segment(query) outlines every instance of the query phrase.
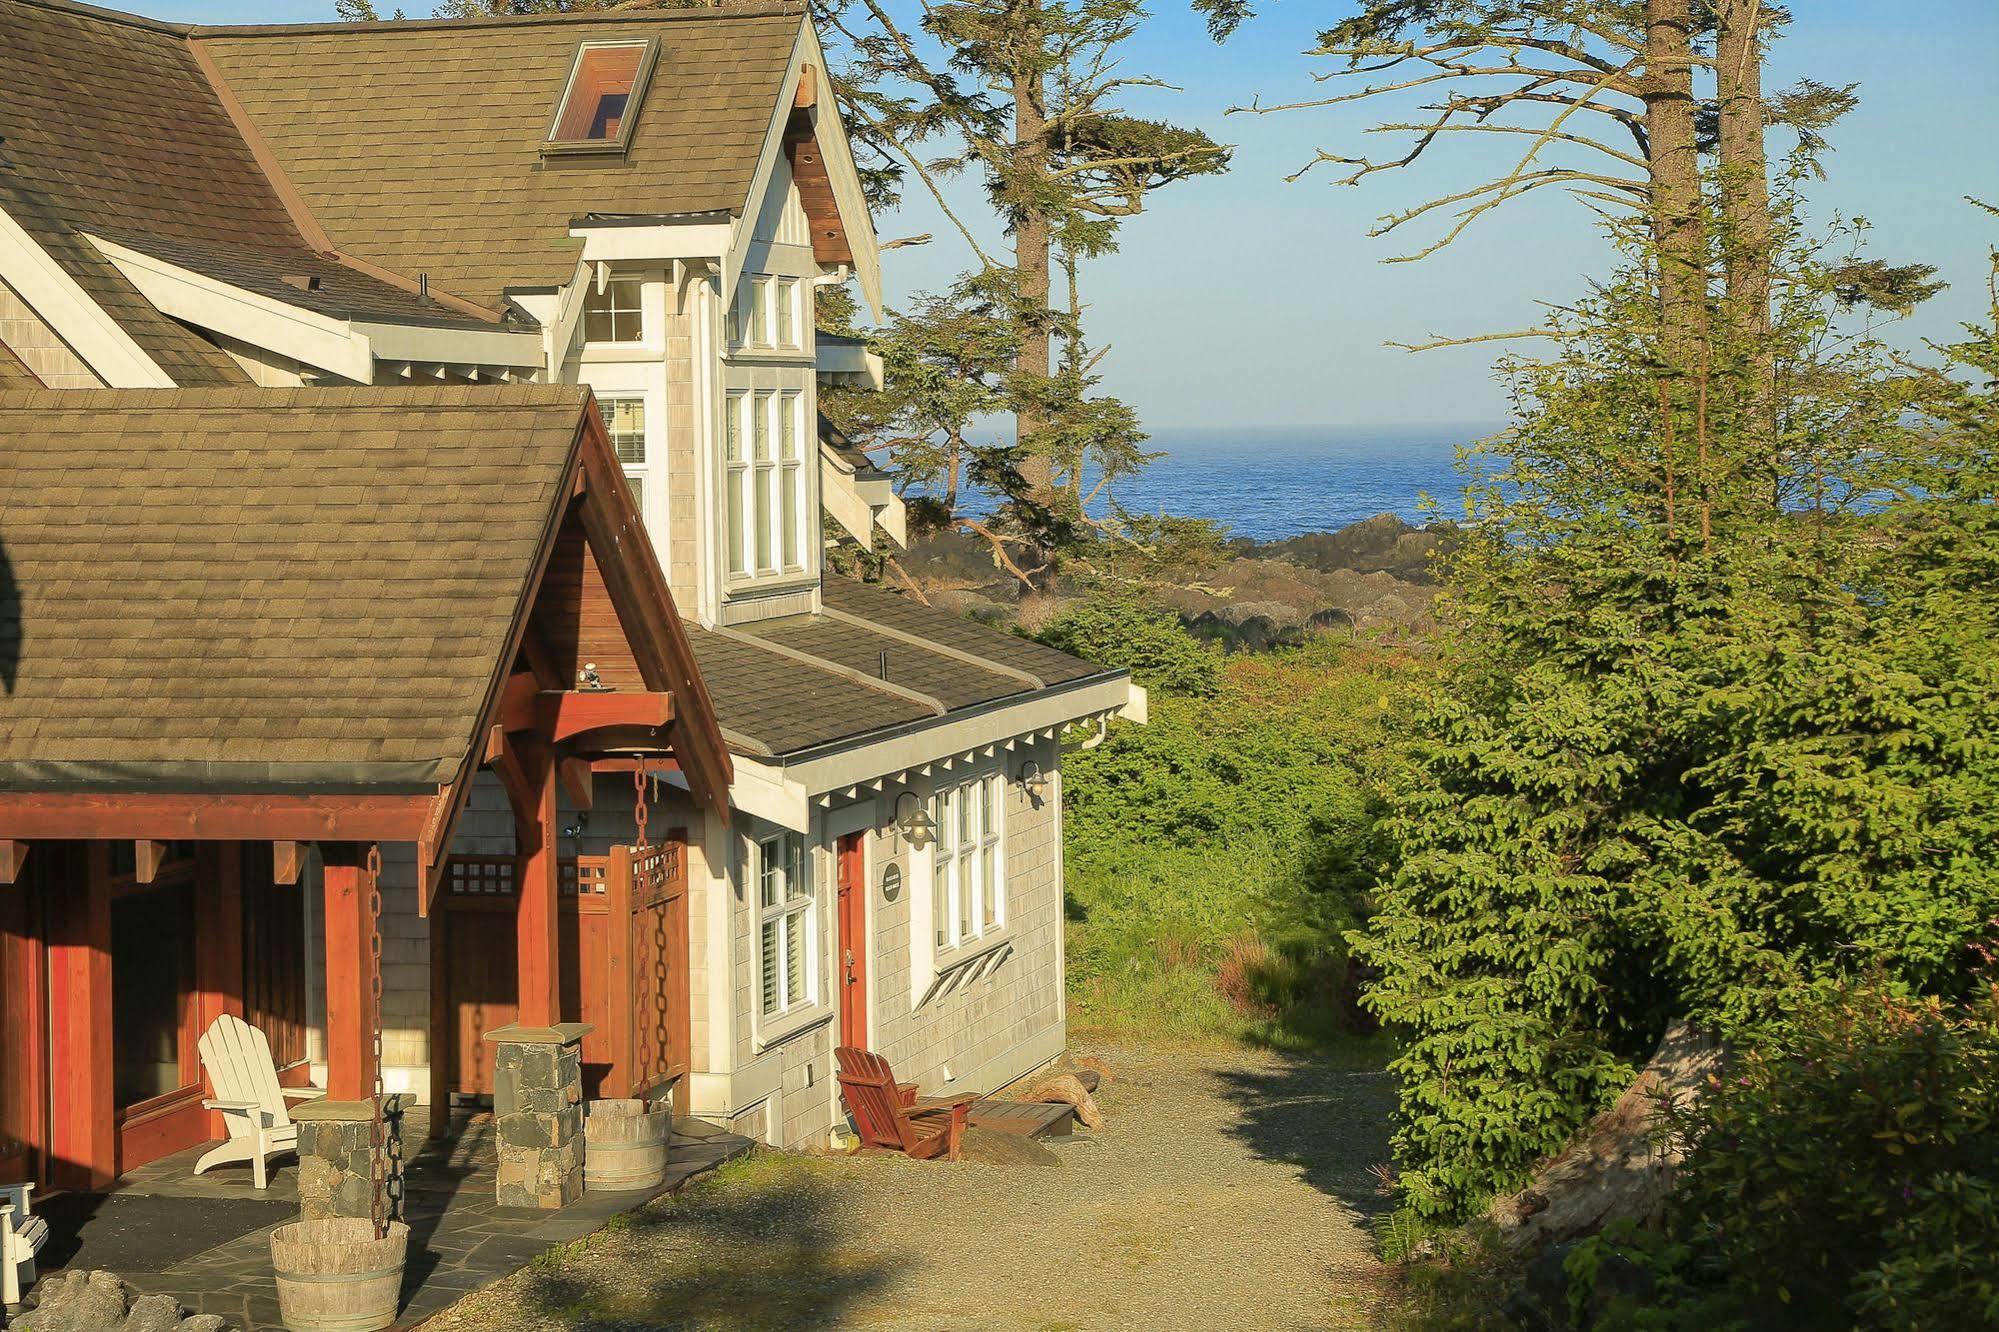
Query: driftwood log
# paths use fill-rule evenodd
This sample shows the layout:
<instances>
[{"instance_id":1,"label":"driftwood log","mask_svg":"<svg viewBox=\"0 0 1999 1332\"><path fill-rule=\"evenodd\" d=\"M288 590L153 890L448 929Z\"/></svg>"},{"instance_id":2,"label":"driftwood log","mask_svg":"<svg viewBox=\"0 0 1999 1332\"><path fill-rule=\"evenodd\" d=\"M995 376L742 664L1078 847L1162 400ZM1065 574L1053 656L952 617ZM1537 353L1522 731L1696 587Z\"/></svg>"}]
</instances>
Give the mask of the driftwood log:
<instances>
[{"instance_id":1,"label":"driftwood log","mask_svg":"<svg viewBox=\"0 0 1999 1332\"><path fill-rule=\"evenodd\" d=\"M1697 1098L1710 1074L1718 1070L1724 1054L1719 1044L1684 1022L1674 1022L1633 1084L1560 1153L1543 1165L1527 1188L1495 1200L1488 1214L1505 1247L1521 1252L1595 1233L1615 1219L1642 1221L1658 1215L1684 1153L1658 1135L1658 1113L1664 1099L1679 1107Z\"/></svg>"},{"instance_id":2,"label":"driftwood log","mask_svg":"<svg viewBox=\"0 0 1999 1332\"><path fill-rule=\"evenodd\" d=\"M1074 1106L1077 1120L1090 1129L1101 1128L1102 1116L1090 1092L1078 1077L1069 1073L1062 1073L1038 1083L1021 1098L1026 1101L1065 1103Z\"/></svg>"}]
</instances>

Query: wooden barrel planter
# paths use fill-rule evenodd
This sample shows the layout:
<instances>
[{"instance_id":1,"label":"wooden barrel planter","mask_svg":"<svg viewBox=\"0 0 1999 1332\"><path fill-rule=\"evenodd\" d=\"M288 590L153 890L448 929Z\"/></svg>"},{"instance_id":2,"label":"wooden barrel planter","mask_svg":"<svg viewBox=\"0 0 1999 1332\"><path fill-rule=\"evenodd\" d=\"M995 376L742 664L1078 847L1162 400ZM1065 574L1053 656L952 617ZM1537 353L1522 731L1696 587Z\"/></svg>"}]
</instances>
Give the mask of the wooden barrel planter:
<instances>
[{"instance_id":1,"label":"wooden barrel planter","mask_svg":"<svg viewBox=\"0 0 1999 1332\"><path fill-rule=\"evenodd\" d=\"M585 1174L587 1191L637 1191L655 1187L665 1180L673 1115L669 1104L653 1111L642 1099L612 1099L590 1102L585 1125Z\"/></svg>"},{"instance_id":2,"label":"wooden barrel planter","mask_svg":"<svg viewBox=\"0 0 1999 1332\"><path fill-rule=\"evenodd\" d=\"M397 1316L408 1238L407 1225L392 1221L387 1237L378 1238L369 1218L337 1218L299 1221L278 1227L269 1236L282 1319L290 1332L378 1332L393 1325Z\"/></svg>"}]
</instances>

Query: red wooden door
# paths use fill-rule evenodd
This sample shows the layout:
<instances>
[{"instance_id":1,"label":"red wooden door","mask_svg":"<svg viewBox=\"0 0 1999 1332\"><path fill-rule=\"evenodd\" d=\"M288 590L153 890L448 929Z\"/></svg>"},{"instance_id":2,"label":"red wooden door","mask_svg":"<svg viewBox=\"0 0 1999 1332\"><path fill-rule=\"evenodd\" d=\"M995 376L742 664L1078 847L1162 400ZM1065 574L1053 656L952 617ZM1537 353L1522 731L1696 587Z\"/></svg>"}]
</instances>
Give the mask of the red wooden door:
<instances>
[{"instance_id":1,"label":"red wooden door","mask_svg":"<svg viewBox=\"0 0 1999 1332\"><path fill-rule=\"evenodd\" d=\"M840 992L840 1045L868 1049L868 971L864 834L854 833L839 837L837 844L837 878Z\"/></svg>"}]
</instances>

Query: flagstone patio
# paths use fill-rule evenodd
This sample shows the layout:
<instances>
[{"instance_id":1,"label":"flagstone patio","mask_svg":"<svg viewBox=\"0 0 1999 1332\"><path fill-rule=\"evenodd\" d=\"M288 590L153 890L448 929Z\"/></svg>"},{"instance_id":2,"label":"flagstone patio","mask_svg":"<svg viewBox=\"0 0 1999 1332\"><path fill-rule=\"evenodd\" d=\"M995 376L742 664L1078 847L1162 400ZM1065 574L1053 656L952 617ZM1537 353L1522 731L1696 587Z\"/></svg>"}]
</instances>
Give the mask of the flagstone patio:
<instances>
[{"instance_id":1,"label":"flagstone patio","mask_svg":"<svg viewBox=\"0 0 1999 1332\"><path fill-rule=\"evenodd\" d=\"M43 1277L69 1267L109 1267L142 1292L170 1294L191 1312L220 1314L244 1332L282 1332L267 1242L268 1231L294 1217L289 1206L256 1207L256 1201L296 1205L296 1158L274 1162L266 1192L254 1190L248 1165L223 1166L196 1178L192 1165L205 1148L195 1148L132 1171L109 1194L50 1198L52 1232ZM676 1124L667 1179L652 1191L590 1194L556 1213L500 1207L495 1200L496 1152L491 1114L459 1112L446 1135L419 1148L407 1163L405 1213L412 1231L398 1328L413 1328L469 1293L513 1273L550 1248L583 1238L613 1219L750 1151L754 1143L689 1119ZM424 1109L418 1106L405 1119L405 1131L412 1139L426 1128ZM179 1205L168 1215L140 1200L171 1199Z\"/></svg>"}]
</instances>

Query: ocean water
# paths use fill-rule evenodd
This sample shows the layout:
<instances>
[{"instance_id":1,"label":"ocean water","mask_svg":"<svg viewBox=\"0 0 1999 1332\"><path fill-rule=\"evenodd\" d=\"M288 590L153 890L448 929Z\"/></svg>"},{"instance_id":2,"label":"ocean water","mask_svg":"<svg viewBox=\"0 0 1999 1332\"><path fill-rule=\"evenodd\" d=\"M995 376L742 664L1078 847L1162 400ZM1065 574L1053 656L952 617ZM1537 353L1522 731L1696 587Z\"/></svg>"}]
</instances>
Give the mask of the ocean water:
<instances>
[{"instance_id":1,"label":"ocean water","mask_svg":"<svg viewBox=\"0 0 1999 1332\"><path fill-rule=\"evenodd\" d=\"M1164 454L1138 475L1119 483L1115 494L1126 510L1210 518L1227 526L1232 535L1271 540L1307 532L1330 531L1381 513L1394 513L1413 524L1462 515L1464 480L1455 463L1458 446L1494 432L1494 422L1409 425L1154 430L1149 449ZM1425 494L1439 505L1435 513L1424 512Z\"/></svg>"}]
</instances>

